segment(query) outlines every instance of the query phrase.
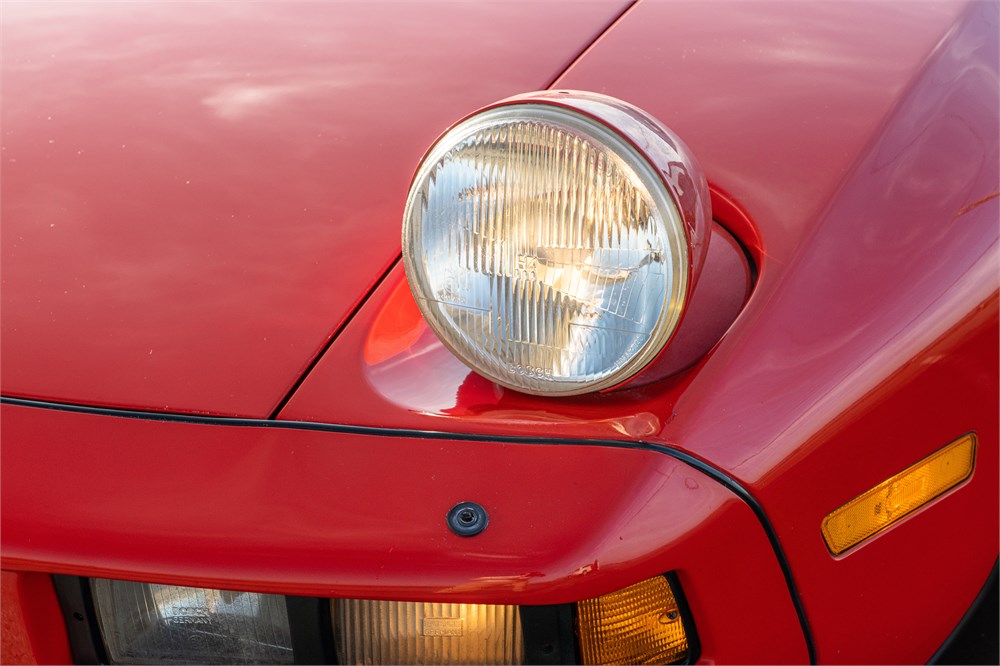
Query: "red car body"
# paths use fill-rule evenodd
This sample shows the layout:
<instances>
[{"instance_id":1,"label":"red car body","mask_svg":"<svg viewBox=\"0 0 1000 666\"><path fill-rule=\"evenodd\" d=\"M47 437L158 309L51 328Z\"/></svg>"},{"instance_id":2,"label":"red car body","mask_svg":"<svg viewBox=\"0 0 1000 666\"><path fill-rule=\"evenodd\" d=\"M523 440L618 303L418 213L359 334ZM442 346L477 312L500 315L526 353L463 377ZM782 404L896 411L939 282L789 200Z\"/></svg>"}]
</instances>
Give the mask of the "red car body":
<instances>
[{"instance_id":1,"label":"red car body","mask_svg":"<svg viewBox=\"0 0 1000 666\"><path fill-rule=\"evenodd\" d=\"M2 537L4 661L67 662L67 632L48 576L62 574L325 597L528 604L568 603L596 596L674 570L691 608L703 662L923 662L935 655L978 595L998 554L998 124L996 3L682 3L641 0L636 3L342 5L316 3L4 4L2 179ZM483 380L444 349L419 317L400 265L399 223L410 178L423 152L449 124L496 99L545 88L588 90L627 100L671 126L697 155L711 186L714 218L743 244L757 270L754 290L727 333L693 368L642 387L561 399L521 395ZM826 547L819 526L829 512L971 430L979 441L971 478L877 538L837 558ZM448 533L443 513L468 498L490 510L490 528L474 540Z\"/></svg>"}]
</instances>

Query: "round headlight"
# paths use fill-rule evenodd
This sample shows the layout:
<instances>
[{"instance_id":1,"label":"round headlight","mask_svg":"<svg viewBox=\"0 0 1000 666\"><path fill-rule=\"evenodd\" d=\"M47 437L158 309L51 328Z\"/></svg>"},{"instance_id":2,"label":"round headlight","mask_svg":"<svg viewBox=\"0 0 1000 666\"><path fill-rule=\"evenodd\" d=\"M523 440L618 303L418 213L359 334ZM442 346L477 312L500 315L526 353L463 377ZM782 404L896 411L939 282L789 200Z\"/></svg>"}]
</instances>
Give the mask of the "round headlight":
<instances>
[{"instance_id":1,"label":"round headlight","mask_svg":"<svg viewBox=\"0 0 1000 666\"><path fill-rule=\"evenodd\" d=\"M500 384L523 392L546 395L571 395L611 387L631 377L657 356L676 328L705 247L703 242L708 218L707 185L681 142L652 118L619 100L585 93L540 93L504 101L468 118L447 131L429 151L417 171L406 204L403 228L403 256L410 287L425 318L442 342L475 371Z\"/></svg>"}]
</instances>

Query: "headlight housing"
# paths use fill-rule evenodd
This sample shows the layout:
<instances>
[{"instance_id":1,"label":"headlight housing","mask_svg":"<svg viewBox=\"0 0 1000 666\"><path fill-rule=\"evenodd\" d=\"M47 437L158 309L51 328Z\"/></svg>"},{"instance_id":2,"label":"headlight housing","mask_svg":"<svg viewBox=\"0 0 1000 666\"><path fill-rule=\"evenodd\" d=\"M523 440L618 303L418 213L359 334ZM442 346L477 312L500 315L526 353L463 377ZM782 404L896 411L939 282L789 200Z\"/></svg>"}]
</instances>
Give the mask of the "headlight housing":
<instances>
[{"instance_id":1,"label":"headlight housing","mask_svg":"<svg viewBox=\"0 0 1000 666\"><path fill-rule=\"evenodd\" d=\"M709 202L705 178L681 142L654 119L624 102L593 94L556 92L527 95L504 101L466 118L444 134L425 156L415 176L404 213L403 257L412 292L426 320L442 342L470 367L495 382L523 392L544 395L573 395L612 387L632 377L657 356L676 329L706 249Z\"/></svg>"},{"instance_id":2,"label":"headlight housing","mask_svg":"<svg viewBox=\"0 0 1000 666\"><path fill-rule=\"evenodd\" d=\"M293 647L285 598L279 595L262 594L101 579L93 579L91 585L99 624L110 664L172 664L203 663L248 664L263 663L280 664L293 663Z\"/></svg>"},{"instance_id":3,"label":"headlight housing","mask_svg":"<svg viewBox=\"0 0 1000 666\"><path fill-rule=\"evenodd\" d=\"M103 579L84 579L68 576L54 576L75 663L148 664L218 663L223 664L285 663L446 664L693 663L699 652L698 638L676 573L670 572L604 595L568 604L530 606L300 597Z\"/></svg>"}]
</instances>

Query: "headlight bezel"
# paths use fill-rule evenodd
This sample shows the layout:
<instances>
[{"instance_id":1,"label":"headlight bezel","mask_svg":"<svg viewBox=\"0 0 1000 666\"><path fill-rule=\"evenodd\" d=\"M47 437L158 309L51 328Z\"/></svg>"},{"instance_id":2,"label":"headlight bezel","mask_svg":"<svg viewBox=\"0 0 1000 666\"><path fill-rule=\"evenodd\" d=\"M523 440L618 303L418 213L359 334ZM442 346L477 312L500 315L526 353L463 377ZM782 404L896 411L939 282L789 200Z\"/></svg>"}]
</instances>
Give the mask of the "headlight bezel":
<instances>
[{"instance_id":1,"label":"headlight bezel","mask_svg":"<svg viewBox=\"0 0 1000 666\"><path fill-rule=\"evenodd\" d=\"M602 95L577 91L550 91L520 95L491 104L457 121L426 150L412 179L404 213L403 236L403 261L410 289L426 321L444 346L471 369L497 384L524 393L550 397L562 397L615 389L629 383L663 354L678 331L707 254L711 219L709 190L703 172L684 143L656 119L630 104ZM428 305L434 301L426 276L432 271L415 256L422 250L413 227L415 201L423 196L426 181L455 147L478 131L518 116L553 123L564 122L572 130L595 137L600 146L633 168L645 189L656 201L658 219L667 217L662 226L672 274L668 276L665 301L644 343L631 345L603 369L597 379L580 380L565 373L563 378L551 379L542 373L521 372L516 364L464 342L471 352L455 341L466 333L448 320L442 306Z\"/></svg>"}]
</instances>

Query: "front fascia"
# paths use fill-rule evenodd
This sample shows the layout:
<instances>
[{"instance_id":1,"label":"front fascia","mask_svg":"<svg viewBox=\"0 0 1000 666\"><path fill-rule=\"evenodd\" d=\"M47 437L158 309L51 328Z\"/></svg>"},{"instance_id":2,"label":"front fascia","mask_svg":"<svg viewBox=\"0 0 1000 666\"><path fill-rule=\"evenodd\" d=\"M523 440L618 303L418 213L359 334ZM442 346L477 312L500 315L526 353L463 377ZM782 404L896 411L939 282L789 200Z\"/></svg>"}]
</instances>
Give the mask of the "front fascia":
<instances>
[{"instance_id":1,"label":"front fascia","mask_svg":"<svg viewBox=\"0 0 1000 666\"><path fill-rule=\"evenodd\" d=\"M2 406L3 568L303 595L518 604L565 603L597 596L668 571L676 571L688 599L705 658L738 662L803 662L809 654L778 560L752 508L711 478L663 450L626 443L573 441L562 443L442 438L432 434L244 421L207 423L112 416L7 403ZM491 515L488 528L476 538L457 537L446 528L445 513L458 501L479 501ZM781 636L763 644L762 635Z\"/></svg>"}]
</instances>

